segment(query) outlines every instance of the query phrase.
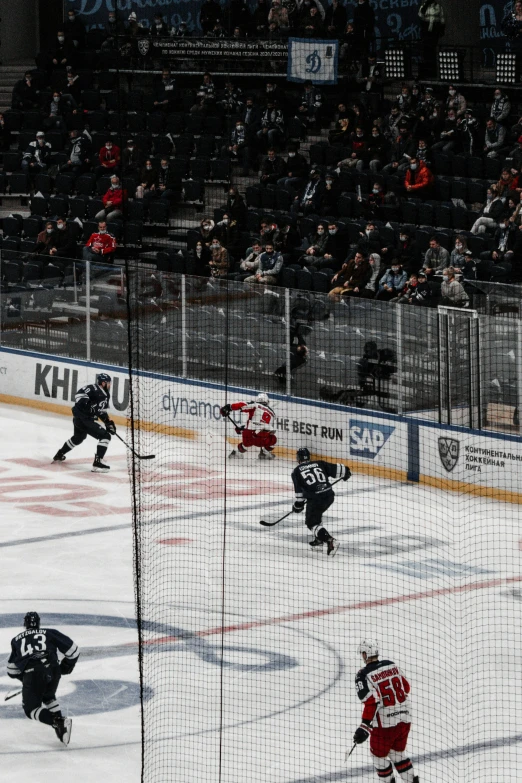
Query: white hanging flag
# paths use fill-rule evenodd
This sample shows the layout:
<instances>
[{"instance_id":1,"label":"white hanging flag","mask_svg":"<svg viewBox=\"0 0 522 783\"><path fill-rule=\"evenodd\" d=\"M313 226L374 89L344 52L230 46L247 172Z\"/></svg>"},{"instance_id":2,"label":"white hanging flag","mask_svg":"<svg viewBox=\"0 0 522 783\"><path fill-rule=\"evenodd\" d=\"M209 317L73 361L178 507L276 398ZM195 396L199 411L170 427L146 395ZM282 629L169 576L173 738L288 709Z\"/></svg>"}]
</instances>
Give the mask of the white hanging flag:
<instances>
[{"instance_id":1,"label":"white hanging flag","mask_svg":"<svg viewBox=\"0 0 522 783\"><path fill-rule=\"evenodd\" d=\"M288 38L288 58L287 81L304 82L309 80L316 84L337 84L338 51L339 45L337 40L317 40L305 38Z\"/></svg>"}]
</instances>

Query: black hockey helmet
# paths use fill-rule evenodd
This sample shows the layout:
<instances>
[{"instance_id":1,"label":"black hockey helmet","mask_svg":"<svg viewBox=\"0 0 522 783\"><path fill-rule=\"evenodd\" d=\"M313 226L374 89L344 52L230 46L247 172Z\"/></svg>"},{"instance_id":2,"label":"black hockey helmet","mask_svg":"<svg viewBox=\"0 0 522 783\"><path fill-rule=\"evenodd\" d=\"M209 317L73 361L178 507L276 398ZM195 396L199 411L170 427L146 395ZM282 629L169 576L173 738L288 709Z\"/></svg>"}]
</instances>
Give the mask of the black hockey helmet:
<instances>
[{"instance_id":1,"label":"black hockey helmet","mask_svg":"<svg viewBox=\"0 0 522 783\"><path fill-rule=\"evenodd\" d=\"M40 617L37 612L31 612L27 612L24 618L24 627L27 629L40 629Z\"/></svg>"},{"instance_id":2,"label":"black hockey helmet","mask_svg":"<svg viewBox=\"0 0 522 783\"><path fill-rule=\"evenodd\" d=\"M310 451L306 448L299 448L296 455L299 463L307 461L310 461L311 457Z\"/></svg>"},{"instance_id":3,"label":"black hockey helmet","mask_svg":"<svg viewBox=\"0 0 522 783\"><path fill-rule=\"evenodd\" d=\"M106 373L98 373L96 376L96 382L99 386L102 382L112 383L112 379L110 375Z\"/></svg>"}]
</instances>

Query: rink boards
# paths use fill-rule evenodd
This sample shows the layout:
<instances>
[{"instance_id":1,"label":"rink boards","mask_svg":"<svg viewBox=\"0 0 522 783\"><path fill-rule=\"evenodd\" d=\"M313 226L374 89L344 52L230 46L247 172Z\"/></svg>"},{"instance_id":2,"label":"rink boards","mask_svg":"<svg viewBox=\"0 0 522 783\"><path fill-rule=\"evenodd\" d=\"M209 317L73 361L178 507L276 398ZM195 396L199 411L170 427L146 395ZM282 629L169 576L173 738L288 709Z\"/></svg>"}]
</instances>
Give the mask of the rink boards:
<instances>
[{"instance_id":1,"label":"rink boards","mask_svg":"<svg viewBox=\"0 0 522 783\"><path fill-rule=\"evenodd\" d=\"M460 427L443 426L406 417L373 412L304 399L271 394L271 403L275 411L278 456L293 458L297 447L307 446L317 455L346 462L357 471L384 478L418 481L449 490L463 491L515 503L522 503L519 477L522 464L522 438L518 436L479 432ZM113 377L111 408L113 417L118 424L126 424L130 397L128 373L122 368L9 349L0 349L0 402L69 415L76 389L93 382L96 371L109 371ZM227 401L252 398L256 391L222 386L151 373L135 373L134 394L141 399L146 418L140 426L193 441L209 430L224 432L225 426L218 409ZM226 424L226 434L232 442L237 440L231 425Z\"/></svg>"}]
</instances>

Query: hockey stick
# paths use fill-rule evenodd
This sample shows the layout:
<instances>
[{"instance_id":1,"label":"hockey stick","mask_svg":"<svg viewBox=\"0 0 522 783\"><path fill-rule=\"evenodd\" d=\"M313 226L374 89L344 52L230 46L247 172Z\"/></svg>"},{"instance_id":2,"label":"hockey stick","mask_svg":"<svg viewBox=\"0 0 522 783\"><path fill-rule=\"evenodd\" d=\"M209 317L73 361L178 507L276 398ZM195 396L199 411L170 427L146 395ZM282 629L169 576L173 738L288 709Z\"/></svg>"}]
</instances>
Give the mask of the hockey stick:
<instances>
[{"instance_id":1,"label":"hockey stick","mask_svg":"<svg viewBox=\"0 0 522 783\"><path fill-rule=\"evenodd\" d=\"M122 443L123 442L126 447L131 451L136 458L141 459L151 459L155 458L155 454L149 455L140 455L136 452L134 450L116 431L115 433L114 433Z\"/></svg>"},{"instance_id":2,"label":"hockey stick","mask_svg":"<svg viewBox=\"0 0 522 783\"><path fill-rule=\"evenodd\" d=\"M358 743L354 743L354 744L350 751L347 750L345 756L345 763L346 763L353 752L357 744Z\"/></svg>"},{"instance_id":3,"label":"hockey stick","mask_svg":"<svg viewBox=\"0 0 522 783\"><path fill-rule=\"evenodd\" d=\"M7 701L17 696L22 693L22 689L17 689L19 690L13 690L8 692L5 697L3 701Z\"/></svg>"},{"instance_id":4,"label":"hockey stick","mask_svg":"<svg viewBox=\"0 0 522 783\"><path fill-rule=\"evenodd\" d=\"M233 424L237 432L237 430L242 431L246 428L242 425L238 424L231 416L229 412L226 417Z\"/></svg>"},{"instance_id":5,"label":"hockey stick","mask_svg":"<svg viewBox=\"0 0 522 783\"><path fill-rule=\"evenodd\" d=\"M282 521L286 518L291 514L293 513L293 508L292 510L283 516L279 519L273 522L269 522L262 520L260 520L260 524L263 526L269 527L277 525L278 523ZM333 486L344 479L340 478L331 483L330 486Z\"/></svg>"}]
</instances>

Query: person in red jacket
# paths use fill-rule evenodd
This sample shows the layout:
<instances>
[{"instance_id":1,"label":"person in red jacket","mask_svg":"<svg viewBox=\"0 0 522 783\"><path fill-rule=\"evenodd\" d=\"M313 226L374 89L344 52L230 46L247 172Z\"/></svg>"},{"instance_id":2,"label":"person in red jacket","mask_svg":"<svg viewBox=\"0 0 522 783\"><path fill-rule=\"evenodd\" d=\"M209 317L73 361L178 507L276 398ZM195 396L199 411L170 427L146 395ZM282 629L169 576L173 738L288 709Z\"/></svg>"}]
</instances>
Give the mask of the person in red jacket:
<instances>
[{"instance_id":1,"label":"person in red jacket","mask_svg":"<svg viewBox=\"0 0 522 783\"><path fill-rule=\"evenodd\" d=\"M91 234L83 249L83 259L87 261L100 262L108 263L112 262L114 253L116 248L116 238L107 232L107 223L103 220L98 223L98 231Z\"/></svg>"},{"instance_id":2,"label":"person in red jacket","mask_svg":"<svg viewBox=\"0 0 522 783\"><path fill-rule=\"evenodd\" d=\"M407 194L420 198L428 198L431 193L434 177L431 171L423 161L416 158L411 158L407 172L406 172L404 184Z\"/></svg>"},{"instance_id":3,"label":"person in red jacket","mask_svg":"<svg viewBox=\"0 0 522 783\"><path fill-rule=\"evenodd\" d=\"M95 219L99 221L122 219L123 215L123 210L125 197L125 193L122 187L118 176L114 175L111 178L111 184L109 188L102 198L104 208L95 215Z\"/></svg>"},{"instance_id":4,"label":"person in red jacket","mask_svg":"<svg viewBox=\"0 0 522 783\"><path fill-rule=\"evenodd\" d=\"M108 139L105 144L99 151L99 156L100 165L96 170L96 176L98 177L106 175L107 176L117 172L120 161L120 149L117 145L113 144L112 140Z\"/></svg>"}]
</instances>

